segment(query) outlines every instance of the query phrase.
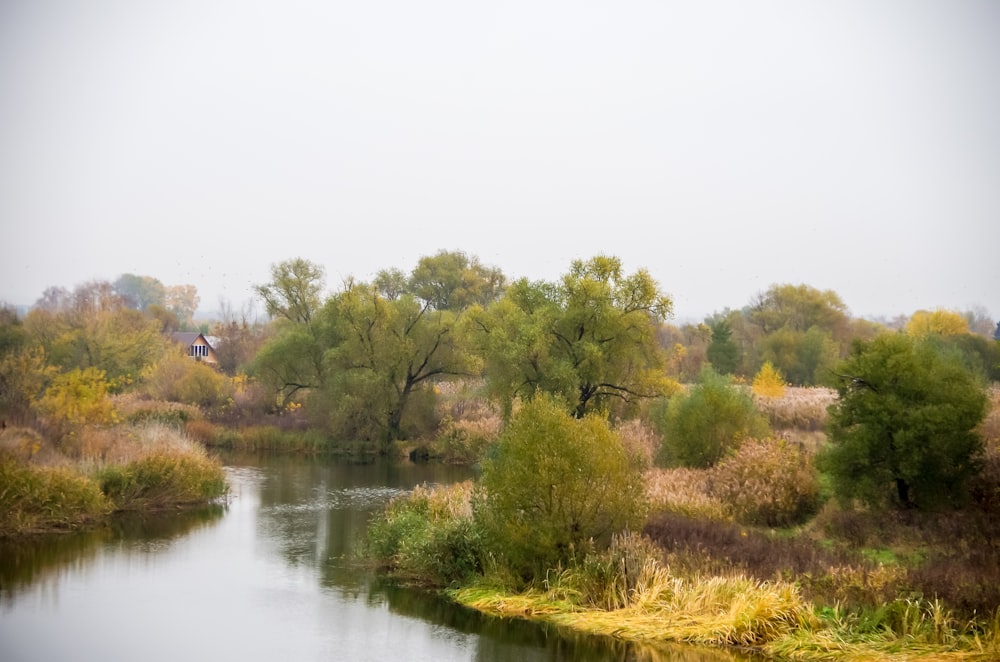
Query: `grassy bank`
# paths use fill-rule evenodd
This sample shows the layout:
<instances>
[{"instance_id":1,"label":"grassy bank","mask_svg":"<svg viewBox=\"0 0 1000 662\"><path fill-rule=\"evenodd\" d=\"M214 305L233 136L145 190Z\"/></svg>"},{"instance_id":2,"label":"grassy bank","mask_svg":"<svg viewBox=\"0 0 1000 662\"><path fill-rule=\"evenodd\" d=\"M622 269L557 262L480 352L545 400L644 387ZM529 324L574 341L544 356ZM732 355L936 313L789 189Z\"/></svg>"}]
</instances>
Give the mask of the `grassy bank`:
<instances>
[{"instance_id":1,"label":"grassy bank","mask_svg":"<svg viewBox=\"0 0 1000 662\"><path fill-rule=\"evenodd\" d=\"M669 513L651 518L646 535L628 534L615 537L607 550L581 550L573 561L530 579L513 573L488 545L475 520L475 485L467 484L420 489L392 503L370 524L368 554L382 569L404 581L444 590L455 601L491 615L537 620L586 632L638 641L687 643L751 649L767 656L788 659L982 659L1000 659L1000 611L966 612L922 590L920 571L874 561L868 554L808 538L778 535L726 521L704 521Z\"/></svg>"},{"instance_id":2,"label":"grassy bank","mask_svg":"<svg viewBox=\"0 0 1000 662\"><path fill-rule=\"evenodd\" d=\"M209 457L203 448L170 426L159 424L119 425L109 429L84 429L58 447L47 442L33 431L25 429L6 429L0 435L0 538L44 532L69 530L101 522L116 511L149 511L207 502L224 494L226 489L225 477L220 462Z\"/></svg>"}]
</instances>

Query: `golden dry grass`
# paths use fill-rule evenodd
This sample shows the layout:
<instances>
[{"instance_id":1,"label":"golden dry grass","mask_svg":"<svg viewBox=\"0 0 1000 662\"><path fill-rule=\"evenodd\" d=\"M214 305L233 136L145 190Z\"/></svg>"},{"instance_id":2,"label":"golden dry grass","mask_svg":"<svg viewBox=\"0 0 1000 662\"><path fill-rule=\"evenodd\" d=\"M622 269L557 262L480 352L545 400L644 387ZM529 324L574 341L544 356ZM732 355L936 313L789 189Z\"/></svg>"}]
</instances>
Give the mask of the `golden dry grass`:
<instances>
[{"instance_id":1,"label":"golden dry grass","mask_svg":"<svg viewBox=\"0 0 1000 662\"><path fill-rule=\"evenodd\" d=\"M644 475L646 482L647 494L652 512L671 512L694 518L700 518L719 521L727 521L731 519L725 506L720 500L710 495L708 487L709 473L704 470L685 468L675 468L667 469L655 468L646 471Z\"/></svg>"},{"instance_id":2,"label":"golden dry grass","mask_svg":"<svg viewBox=\"0 0 1000 662\"><path fill-rule=\"evenodd\" d=\"M783 397L771 397L755 396L755 402L759 410L768 417L772 427L777 430L791 429L806 430L823 430L827 420L827 407L836 401L837 393L832 389L820 387L786 387Z\"/></svg>"}]
</instances>

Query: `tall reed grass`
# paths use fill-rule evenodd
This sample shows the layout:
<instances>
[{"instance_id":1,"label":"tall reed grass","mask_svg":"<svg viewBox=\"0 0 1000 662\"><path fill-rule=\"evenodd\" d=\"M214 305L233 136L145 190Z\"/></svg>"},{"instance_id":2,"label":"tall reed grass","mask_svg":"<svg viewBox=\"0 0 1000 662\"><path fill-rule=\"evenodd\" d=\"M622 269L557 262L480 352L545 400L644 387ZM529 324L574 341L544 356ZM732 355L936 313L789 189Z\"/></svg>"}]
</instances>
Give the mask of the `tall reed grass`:
<instances>
[{"instance_id":1,"label":"tall reed grass","mask_svg":"<svg viewBox=\"0 0 1000 662\"><path fill-rule=\"evenodd\" d=\"M101 491L97 483L72 468L64 467L42 467L23 464L9 457L0 457L0 537L20 535L42 531L66 530L99 520L112 511L112 505Z\"/></svg>"},{"instance_id":2,"label":"tall reed grass","mask_svg":"<svg viewBox=\"0 0 1000 662\"><path fill-rule=\"evenodd\" d=\"M777 397L755 396L755 403L759 411L767 417L772 428L776 430L792 429L814 431L823 430L827 420L827 408L837 400L837 392L831 389L822 387L786 387L784 395Z\"/></svg>"}]
</instances>

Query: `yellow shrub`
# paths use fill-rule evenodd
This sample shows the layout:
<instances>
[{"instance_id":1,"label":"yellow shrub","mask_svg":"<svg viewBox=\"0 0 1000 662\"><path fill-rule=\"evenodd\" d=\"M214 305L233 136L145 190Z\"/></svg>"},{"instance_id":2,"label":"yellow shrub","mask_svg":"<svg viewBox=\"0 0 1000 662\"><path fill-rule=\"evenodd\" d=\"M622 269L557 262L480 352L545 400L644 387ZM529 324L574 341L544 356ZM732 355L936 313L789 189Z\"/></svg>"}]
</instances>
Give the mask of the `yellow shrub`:
<instances>
[{"instance_id":1,"label":"yellow shrub","mask_svg":"<svg viewBox=\"0 0 1000 662\"><path fill-rule=\"evenodd\" d=\"M754 378L752 386L753 393L758 396L779 398L784 396L786 385L783 376L780 371L776 368L769 361L764 363L760 370Z\"/></svg>"}]
</instances>

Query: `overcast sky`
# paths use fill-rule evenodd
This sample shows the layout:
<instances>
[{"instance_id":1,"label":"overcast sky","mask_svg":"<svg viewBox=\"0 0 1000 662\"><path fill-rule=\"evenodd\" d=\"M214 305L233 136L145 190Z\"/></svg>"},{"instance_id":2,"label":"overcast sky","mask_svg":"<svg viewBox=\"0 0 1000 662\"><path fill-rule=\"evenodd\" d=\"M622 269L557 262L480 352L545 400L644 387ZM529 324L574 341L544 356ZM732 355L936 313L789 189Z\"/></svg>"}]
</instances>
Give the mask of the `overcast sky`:
<instances>
[{"instance_id":1,"label":"overcast sky","mask_svg":"<svg viewBox=\"0 0 1000 662\"><path fill-rule=\"evenodd\" d=\"M732 2L441 1L1 0L0 7L0 301L30 305L47 288L134 273L198 287L204 309L215 309L221 296L240 306L277 261L301 256L325 266L330 289L350 275L366 280L383 268L413 269L419 257L444 249L464 251L514 277L555 280L573 260L604 253L621 257L628 272L645 266L674 299L678 319L695 319L724 307L740 308L773 283L801 283L838 292L854 315L894 315L935 308L1000 310L1000 2L955 0Z\"/></svg>"}]
</instances>

